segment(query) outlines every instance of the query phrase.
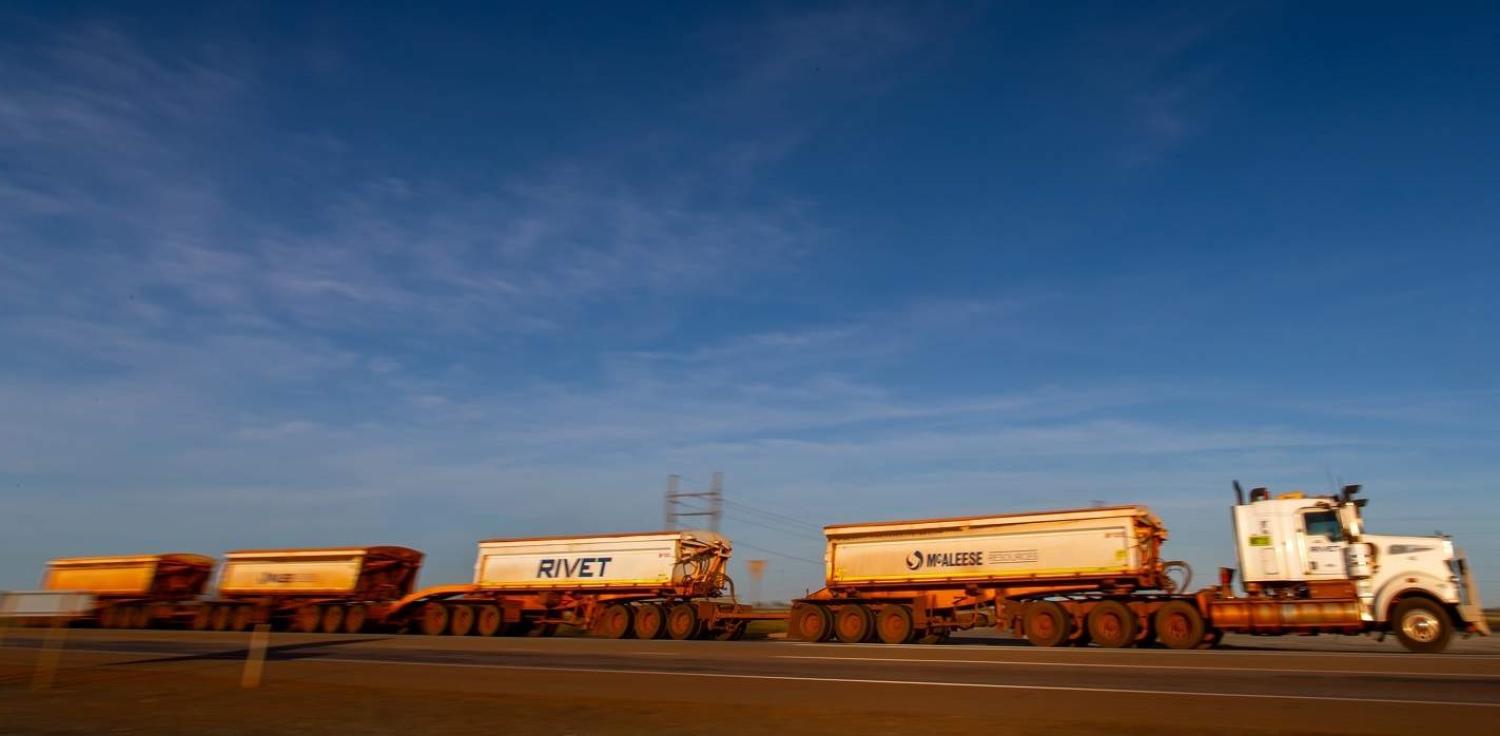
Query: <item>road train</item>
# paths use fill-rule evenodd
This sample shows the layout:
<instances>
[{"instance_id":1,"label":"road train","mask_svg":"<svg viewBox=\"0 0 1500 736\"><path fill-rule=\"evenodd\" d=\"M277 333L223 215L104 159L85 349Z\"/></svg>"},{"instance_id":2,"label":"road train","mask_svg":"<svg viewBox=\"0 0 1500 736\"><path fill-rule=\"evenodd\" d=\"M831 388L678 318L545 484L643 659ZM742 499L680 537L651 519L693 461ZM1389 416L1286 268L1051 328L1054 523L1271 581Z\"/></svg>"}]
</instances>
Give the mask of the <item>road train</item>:
<instances>
[{"instance_id":1,"label":"road train","mask_svg":"<svg viewBox=\"0 0 1500 736\"><path fill-rule=\"evenodd\" d=\"M180 627L204 630L243 630L262 623L302 632L347 633L378 629L437 635L550 635L564 624L610 638L739 639L753 620L786 620L788 638L806 641L938 643L956 631L994 627L1040 646L1130 647L1154 643L1177 649L1213 647L1226 632L1257 634L1394 634L1409 651L1440 652L1454 634L1490 634L1467 558L1446 536L1400 537L1366 533L1358 485L1327 497L1253 489L1247 497L1236 482L1232 526L1239 568L1221 568L1217 584L1189 592L1186 565L1163 558L1167 527L1145 506L1114 506L1002 515L827 525L824 588L792 602L790 612L758 611L737 602L726 570L733 544L719 533L698 530L486 540L479 542L472 583L419 588L415 584L424 554L402 546L375 546L226 552L214 593L207 593L216 560L184 553L59 559L48 563L43 589L89 594L93 604L75 622L109 628Z\"/></svg>"}]
</instances>

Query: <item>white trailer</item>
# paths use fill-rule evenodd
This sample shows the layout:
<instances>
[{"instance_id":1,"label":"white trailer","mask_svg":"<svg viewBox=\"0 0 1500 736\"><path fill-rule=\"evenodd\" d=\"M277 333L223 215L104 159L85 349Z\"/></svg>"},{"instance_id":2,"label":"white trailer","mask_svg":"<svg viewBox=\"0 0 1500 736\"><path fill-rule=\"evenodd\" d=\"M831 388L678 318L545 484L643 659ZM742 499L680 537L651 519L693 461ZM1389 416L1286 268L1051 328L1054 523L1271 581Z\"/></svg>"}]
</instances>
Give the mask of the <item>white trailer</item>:
<instances>
[{"instance_id":1,"label":"white trailer","mask_svg":"<svg viewBox=\"0 0 1500 736\"><path fill-rule=\"evenodd\" d=\"M555 537L486 540L479 543L473 584L481 589L502 591L581 590L635 588L654 589L692 587L723 571L721 563L731 555L730 542L719 534L703 531L676 531L582 537Z\"/></svg>"},{"instance_id":2,"label":"white trailer","mask_svg":"<svg viewBox=\"0 0 1500 736\"><path fill-rule=\"evenodd\" d=\"M559 625L577 626L601 637L739 638L750 620L780 617L775 614L757 614L733 601L712 600L733 588L725 570L733 549L728 539L714 532L699 530L671 530L655 532L484 540L479 543L472 584L432 588L417 592L395 605L397 618L403 616L420 632L429 635L504 634L551 635Z\"/></svg>"},{"instance_id":3,"label":"white trailer","mask_svg":"<svg viewBox=\"0 0 1500 736\"><path fill-rule=\"evenodd\" d=\"M1154 575L1159 544L1166 536L1160 521L1143 506L1122 506L1025 514L827 526L826 575L829 586L964 584L973 581L1027 581L1075 578L1140 578Z\"/></svg>"}]
</instances>

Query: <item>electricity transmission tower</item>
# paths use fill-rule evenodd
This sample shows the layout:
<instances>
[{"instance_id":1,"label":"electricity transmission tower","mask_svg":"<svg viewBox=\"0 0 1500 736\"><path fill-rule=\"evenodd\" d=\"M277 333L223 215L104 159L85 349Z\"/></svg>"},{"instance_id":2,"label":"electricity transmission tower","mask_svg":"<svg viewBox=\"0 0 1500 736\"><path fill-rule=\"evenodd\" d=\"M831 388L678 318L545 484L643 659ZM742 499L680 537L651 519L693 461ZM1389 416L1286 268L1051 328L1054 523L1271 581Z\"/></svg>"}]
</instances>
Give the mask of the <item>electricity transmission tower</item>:
<instances>
[{"instance_id":1,"label":"electricity transmission tower","mask_svg":"<svg viewBox=\"0 0 1500 736\"><path fill-rule=\"evenodd\" d=\"M723 514L723 472L713 472L710 488L705 491L684 491L680 489L680 476L675 474L669 475L664 502L664 520L667 529L678 529L680 520L689 517L707 517L709 530L718 532ZM705 499L706 508L694 502L684 502L685 499Z\"/></svg>"}]
</instances>

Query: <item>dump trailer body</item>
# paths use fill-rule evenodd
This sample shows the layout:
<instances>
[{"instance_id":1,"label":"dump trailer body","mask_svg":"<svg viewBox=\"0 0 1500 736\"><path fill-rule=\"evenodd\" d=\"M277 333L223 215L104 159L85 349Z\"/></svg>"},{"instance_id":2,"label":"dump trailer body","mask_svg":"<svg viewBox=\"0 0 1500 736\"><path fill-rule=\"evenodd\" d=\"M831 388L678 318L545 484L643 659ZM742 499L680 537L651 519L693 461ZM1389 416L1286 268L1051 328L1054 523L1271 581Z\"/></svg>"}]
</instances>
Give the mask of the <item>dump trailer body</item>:
<instances>
[{"instance_id":1,"label":"dump trailer body","mask_svg":"<svg viewBox=\"0 0 1500 736\"><path fill-rule=\"evenodd\" d=\"M825 588L795 602L789 620L789 636L801 640L882 641L892 643L939 640L955 630L991 626L1022 632L1027 621L1040 622L1024 632L1031 640L1052 645L1080 640L1081 624L1098 607L1124 627L1112 634L1123 645L1147 635L1132 622L1151 614L1171 597L1161 548L1168 535L1160 520L1144 506L1117 506L997 515L835 525L826 527Z\"/></svg>"},{"instance_id":2,"label":"dump trailer body","mask_svg":"<svg viewBox=\"0 0 1500 736\"><path fill-rule=\"evenodd\" d=\"M1160 546L1167 534L1159 519L1139 505L1023 514L826 526L826 585L835 588L1033 584L1039 581L1136 581L1141 585L1154 585L1159 572Z\"/></svg>"},{"instance_id":3,"label":"dump trailer body","mask_svg":"<svg viewBox=\"0 0 1500 736\"><path fill-rule=\"evenodd\" d=\"M391 546L235 551L226 554L219 585L220 597L331 597L368 601L393 600L410 593L423 557L422 553L411 548Z\"/></svg>"},{"instance_id":4,"label":"dump trailer body","mask_svg":"<svg viewBox=\"0 0 1500 736\"><path fill-rule=\"evenodd\" d=\"M81 620L104 627L144 628L173 621L178 617L182 607L201 595L212 575L215 562L212 557L188 553L166 553L161 554L60 558L49 562L42 583L43 590L89 593L93 601L92 611Z\"/></svg>"},{"instance_id":5,"label":"dump trailer body","mask_svg":"<svg viewBox=\"0 0 1500 736\"><path fill-rule=\"evenodd\" d=\"M597 590L624 593L635 590L652 591L666 589L689 591L710 584L721 575L731 545L722 535L694 530L580 537L559 537L487 540L479 543L474 582L481 589L503 591Z\"/></svg>"},{"instance_id":6,"label":"dump trailer body","mask_svg":"<svg viewBox=\"0 0 1500 736\"><path fill-rule=\"evenodd\" d=\"M43 590L87 592L101 598L129 598L153 600L175 600L188 599L201 594L214 567L214 560L207 556L184 553L63 558L50 561L42 583Z\"/></svg>"},{"instance_id":7,"label":"dump trailer body","mask_svg":"<svg viewBox=\"0 0 1500 736\"><path fill-rule=\"evenodd\" d=\"M192 628L214 630L242 630L260 622L283 625L300 632L355 633L382 622L392 602L412 592L424 556L419 550L391 545L376 546L246 550L226 553L216 599L200 604L191 617Z\"/></svg>"},{"instance_id":8,"label":"dump trailer body","mask_svg":"<svg viewBox=\"0 0 1500 736\"><path fill-rule=\"evenodd\" d=\"M691 638L710 635L732 638L742 633L750 619L774 617L755 613L737 603L713 600L732 585L724 572L733 549L728 539L714 532L698 530L667 531L600 535L494 539L479 542L472 584L432 588L417 592L397 603L395 620L405 620L410 628L426 634L514 634L547 635L563 624L580 627L604 637Z\"/></svg>"}]
</instances>

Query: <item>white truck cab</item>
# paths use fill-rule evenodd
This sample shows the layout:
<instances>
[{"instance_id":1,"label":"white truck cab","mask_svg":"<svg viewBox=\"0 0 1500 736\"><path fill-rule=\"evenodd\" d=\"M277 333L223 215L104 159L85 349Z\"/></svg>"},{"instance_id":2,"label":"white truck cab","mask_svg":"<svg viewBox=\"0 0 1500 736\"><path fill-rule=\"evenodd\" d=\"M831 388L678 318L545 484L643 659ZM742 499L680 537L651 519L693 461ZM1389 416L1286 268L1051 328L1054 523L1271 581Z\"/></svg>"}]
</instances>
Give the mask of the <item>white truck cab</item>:
<instances>
[{"instance_id":1,"label":"white truck cab","mask_svg":"<svg viewBox=\"0 0 1500 736\"><path fill-rule=\"evenodd\" d=\"M1456 627L1466 633L1490 634L1479 596L1464 555L1447 536L1390 536L1365 533L1360 512L1366 500L1354 498L1360 486L1346 486L1338 496L1309 497L1298 491L1273 496L1264 488L1253 489L1247 502L1237 503L1233 511L1233 524L1243 584L1248 595L1285 599L1357 600L1358 615L1366 631L1394 632L1404 645L1417 652L1442 650Z\"/></svg>"}]
</instances>

